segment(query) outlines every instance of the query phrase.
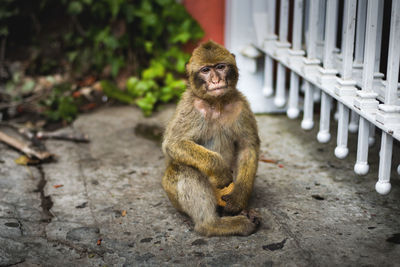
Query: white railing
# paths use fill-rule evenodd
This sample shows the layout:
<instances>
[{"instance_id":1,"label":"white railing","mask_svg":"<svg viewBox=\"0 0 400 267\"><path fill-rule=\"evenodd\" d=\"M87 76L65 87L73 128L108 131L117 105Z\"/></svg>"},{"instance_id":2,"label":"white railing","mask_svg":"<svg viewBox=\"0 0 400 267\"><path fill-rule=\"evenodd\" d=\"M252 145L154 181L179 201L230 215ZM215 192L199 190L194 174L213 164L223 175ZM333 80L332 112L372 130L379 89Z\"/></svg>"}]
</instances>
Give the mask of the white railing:
<instances>
[{"instance_id":1,"label":"white railing","mask_svg":"<svg viewBox=\"0 0 400 267\"><path fill-rule=\"evenodd\" d=\"M390 28L383 29L384 0L344 0L341 4L336 0L267 0L269 1L254 0L247 3L259 8L252 8L253 24L258 41L253 41L252 45L265 54L262 91L265 97L274 98L274 102L277 107L286 106L288 118L297 118L303 109L302 129L309 130L314 127L313 117L315 100L320 99L320 118L317 138L319 142L326 143L331 139L330 130L330 119L333 105L336 100L338 125L335 155L339 158L345 158L348 153L347 143L349 131L358 132L357 160L353 171L360 175L364 175L369 171L368 158L368 147L373 144L376 129L382 131L378 181L375 188L379 194L388 194L391 188L390 178L393 144L393 138L400 140L400 107L399 74L400 52L400 0L385 0L391 2ZM384 73L379 73L381 51L387 51L387 67ZM303 108L299 107L300 88L304 89L304 97ZM389 31L389 40L382 42L382 30ZM290 84L286 86L286 69L290 71ZM341 40L341 44L337 48L337 35ZM278 63L274 72L274 61ZM277 24L280 28L275 30Z\"/></svg>"}]
</instances>

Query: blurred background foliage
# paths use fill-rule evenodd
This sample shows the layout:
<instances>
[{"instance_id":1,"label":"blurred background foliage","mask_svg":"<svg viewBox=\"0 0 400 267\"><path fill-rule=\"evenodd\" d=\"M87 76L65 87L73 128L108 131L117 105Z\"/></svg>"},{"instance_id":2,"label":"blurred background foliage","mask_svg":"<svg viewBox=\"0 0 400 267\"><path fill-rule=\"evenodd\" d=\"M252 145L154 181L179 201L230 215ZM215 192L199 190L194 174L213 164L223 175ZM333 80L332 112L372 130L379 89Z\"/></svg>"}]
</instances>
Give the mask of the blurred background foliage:
<instances>
[{"instance_id":1,"label":"blurred background foliage","mask_svg":"<svg viewBox=\"0 0 400 267\"><path fill-rule=\"evenodd\" d=\"M141 108L145 115L150 115L158 104L178 99L185 88L184 71L190 55L182 50L184 44L198 40L203 36L203 32L197 22L193 20L182 5L175 0L40 0L33 1L24 0L2 0L0 7L0 77L1 81L0 92L0 110L4 111L13 107L19 112L26 110L34 110L52 120L72 121L80 110L87 110L97 105L96 99L106 100L111 99L130 104L135 104Z\"/></svg>"}]
</instances>

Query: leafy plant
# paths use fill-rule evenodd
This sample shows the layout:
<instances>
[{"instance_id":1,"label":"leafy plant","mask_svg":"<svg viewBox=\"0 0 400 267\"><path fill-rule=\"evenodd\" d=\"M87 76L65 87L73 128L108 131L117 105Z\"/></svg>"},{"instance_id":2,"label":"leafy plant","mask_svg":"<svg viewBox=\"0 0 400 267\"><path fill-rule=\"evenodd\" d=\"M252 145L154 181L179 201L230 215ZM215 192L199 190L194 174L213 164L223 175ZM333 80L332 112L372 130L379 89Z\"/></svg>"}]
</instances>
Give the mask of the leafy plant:
<instances>
[{"instance_id":1,"label":"leafy plant","mask_svg":"<svg viewBox=\"0 0 400 267\"><path fill-rule=\"evenodd\" d=\"M71 85L68 83L63 83L54 87L50 94L48 98L41 103L45 110L44 113L48 119L55 121L63 120L69 122L74 120L78 113L78 101L73 98L69 93L71 90Z\"/></svg>"},{"instance_id":2,"label":"leafy plant","mask_svg":"<svg viewBox=\"0 0 400 267\"><path fill-rule=\"evenodd\" d=\"M182 78L189 55L181 50L185 43L198 40L203 36L203 32L197 22L192 19L183 6L175 0L63 0L57 1L41 0L35 1L13 0L5 0L5 6L0 6L0 22L5 21L6 28L0 27L0 37L3 32L14 31L14 35L10 35L9 48L17 42L23 40L24 44L30 44L32 53L30 59L34 71L46 75L54 71L60 71L60 67L71 72L74 79L81 79L88 75L92 75L103 80L102 87L106 95L125 103L138 105L146 115L150 115L158 103L166 102L178 99L185 87L185 82ZM74 100L68 96L68 91L61 93L56 89L45 104L49 111L48 115L53 119L72 119L77 111ZM130 75L125 88L118 88L106 79L119 79L122 70ZM58 49L56 53L51 53L51 49ZM10 16L16 19L11 23ZM70 87L69 95L73 94Z\"/></svg>"},{"instance_id":3,"label":"leafy plant","mask_svg":"<svg viewBox=\"0 0 400 267\"><path fill-rule=\"evenodd\" d=\"M67 12L71 19L71 28L64 38L68 51L68 59L78 68L84 71L93 68L100 73L106 67L110 68L112 77L116 77L120 69L129 64L136 64L137 66L147 66L151 59L158 58L163 54L167 52L172 61L163 63L164 67L171 64L180 72L184 71L184 57L180 52L181 45L191 40L196 40L202 37L203 33L200 27L190 16L182 5L173 0L142 0L138 1L120 0L75 0L71 1L61 0L62 4L67 7ZM136 73L140 73L141 69L137 67Z\"/></svg>"},{"instance_id":4,"label":"leafy plant","mask_svg":"<svg viewBox=\"0 0 400 267\"><path fill-rule=\"evenodd\" d=\"M155 104L159 101L166 103L173 99L179 98L186 86L184 79L176 79L171 71L170 71L163 65L162 60L152 60L149 68L145 69L141 74L142 80L135 77L130 77L127 82L127 92L133 97L137 98L136 103L142 110L145 115L150 115L154 108Z\"/></svg>"},{"instance_id":5,"label":"leafy plant","mask_svg":"<svg viewBox=\"0 0 400 267\"><path fill-rule=\"evenodd\" d=\"M103 88L106 94L110 97L126 103L134 102L141 108L145 115L150 115L157 102L167 102L179 97L185 87L185 82L179 78L185 72L185 64L190 56L181 50L182 44L201 38L203 33L199 26L188 14L182 5L178 4L175 0L158 0L154 1L146 0L133 2L122 0L115 1L107 0L101 0L93 3L89 0L69 1L69 13L75 15L86 14L84 10L88 9L92 12L105 11L102 16L111 18L113 22L110 26L98 28L93 25L87 32L93 42L94 50L82 50L82 56L78 56L79 51L72 51L71 58L73 62L86 59L92 52L94 59L94 64L98 70L107 65L111 66L111 73L114 78L125 64L123 50L132 47L134 52L134 60L148 64L148 67L142 70L136 69L136 75L129 78L126 85L126 92L122 92L109 83L103 82ZM123 34L116 34L116 27L120 27ZM76 41L80 40L80 36L75 36ZM131 32L135 34L132 36L127 34Z\"/></svg>"},{"instance_id":6,"label":"leafy plant","mask_svg":"<svg viewBox=\"0 0 400 267\"><path fill-rule=\"evenodd\" d=\"M135 32L140 33L132 39L128 39L135 51L135 59L139 61L143 60L148 67L143 69L138 68L135 75L129 78L126 84L126 92L123 92L108 82L102 82L103 88L108 96L126 103L135 103L141 108L145 115L150 115L157 103L170 101L178 98L185 89L185 82L182 78L185 69L185 65L190 55L182 51L181 45L189 41L198 39L203 36L203 32L196 22L189 16L184 7L173 0L162 0L154 1L146 0L138 1L136 5L122 0L113 2L113 6L110 10L114 19L121 14L126 16L126 27ZM97 34L102 37L95 39L105 43L105 47L118 49L115 38L110 32L110 28L105 29ZM111 72L114 77L124 62L114 58L118 63L111 63ZM131 11L126 14L126 10Z\"/></svg>"}]
</instances>

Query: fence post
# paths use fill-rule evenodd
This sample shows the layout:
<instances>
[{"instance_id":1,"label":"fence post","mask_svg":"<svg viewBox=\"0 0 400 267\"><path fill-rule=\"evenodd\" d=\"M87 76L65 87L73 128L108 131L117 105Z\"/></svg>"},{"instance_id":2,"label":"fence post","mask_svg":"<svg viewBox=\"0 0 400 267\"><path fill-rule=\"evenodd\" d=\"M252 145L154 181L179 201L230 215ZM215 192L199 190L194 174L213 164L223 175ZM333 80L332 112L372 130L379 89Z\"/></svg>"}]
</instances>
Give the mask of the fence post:
<instances>
[{"instance_id":1,"label":"fence post","mask_svg":"<svg viewBox=\"0 0 400 267\"><path fill-rule=\"evenodd\" d=\"M383 18L384 0L379 0L378 3L377 9L378 13L378 18L376 27L377 29L376 48L375 67L375 78L382 78L384 77L383 73L379 73L380 59L381 48L382 36Z\"/></svg>"},{"instance_id":2,"label":"fence post","mask_svg":"<svg viewBox=\"0 0 400 267\"><path fill-rule=\"evenodd\" d=\"M295 0L294 7L293 29L292 42L292 47L289 51L290 58L288 64L296 64L302 56L306 53L302 50L301 51L302 39L303 13L304 0ZM291 71L290 76L290 82L289 97L288 102L287 115L290 119L294 119L298 117L300 111L298 107L299 95L299 76L293 71Z\"/></svg>"},{"instance_id":3,"label":"fence post","mask_svg":"<svg viewBox=\"0 0 400 267\"><path fill-rule=\"evenodd\" d=\"M364 51L365 37L366 19L367 7L367 0L358 0L357 13L357 20L356 37L354 57L353 68L358 69L362 68L363 66Z\"/></svg>"},{"instance_id":4,"label":"fence post","mask_svg":"<svg viewBox=\"0 0 400 267\"><path fill-rule=\"evenodd\" d=\"M263 47L265 41L268 37L269 30L268 25L268 3L267 1L257 0L252 0L252 11L253 23L256 35L256 42L257 46L262 47Z\"/></svg>"},{"instance_id":5,"label":"fence post","mask_svg":"<svg viewBox=\"0 0 400 267\"><path fill-rule=\"evenodd\" d=\"M272 96L273 92L273 82L274 78L273 73L273 59L269 56L266 53L265 58L264 75L264 79L263 92L264 96L268 97ZM274 40L278 38L275 34L276 6L276 0L271 0L269 1L268 2L268 26L267 24L268 29L268 33L267 40Z\"/></svg>"},{"instance_id":6,"label":"fence post","mask_svg":"<svg viewBox=\"0 0 400 267\"><path fill-rule=\"evenodd\" d=\"M317 57L317 50L318 18L319 0L310 0L309 5L309 13L308 27L307 50L307 58L304 59L304 63L303 72L306 75L316 71L320 61ZM304 108L303 119L301 123L301 127L305 130L309 130L313 128L314 124L313 117L313 110L314 98L313 100L314 85L306 80L305 83L305 91Z\"/></svg>"},{"instance_id":7,"label":"fence post","mask_svg":"<svg viewBox=\"0 0 400 267\"><path fill-rule=\"evenodd\" d=\"M276 52L278 55L281 50L287 50L290 46L287 40L288 34L289 10L289 0L280 0L280 9L279 32L279 41L275 43L277 48ZM285 97L286 85L285 86L286 78L286 69L284 65L278 62L277 71L276 91L275 92L274 104L278 107L283 107L286 101Z\"/></svg>"},{"instance_id":8,"label":"fence post","mask_svg":"<svg viewBox=\"0 0 400 267\"><path fill-rule=\"evenodd\" d=\"M374 66L377 51L376 46L377 44L376 39L378 34L379 7L381 0L369 0L367 8L367 16L366 31L363 61L362 90L357 92L357 96L354 100L354 106L361 111L372 110L376 110L378 106L378 101L376 100L377 94L373 92L374 70ZM367 174L369 169L368 160L368 149L370 141L370 136L374 135L375 129L365 118L361 117L359 123L359 129L357 151L357 160L354 169L355 173L359 175L363 175Z\"/></svg>"},{"instance_id":9,"label":"fence post","mask_svg":"<svg viewBox=\"0 0 400 267\"><path fill-rule=\"evenodd\" d=\"M350 121L348 129L350 133L356 133L358 130L359 119L359 115L354 111L352 109L350 116Z\"/></svg>"},{"instance_id":10,"label":"fence post","mask_svg":"<svg viewBox=\"0 0 400 267\"><path fill-rule=\"evenodd\" d=\"M355 20L356 12L356 0L346 0L344 9L343 38L341 50L342 58L342 77L337 79L338 84L335 88L335 93L339 96L352 96L356 94L355 82L352 78L353 49L354 47ZM342 103L338 102L339 109L337 142L337 146L335 149L335 156L341 159L345 158L348 154L347 142L348 136L349 109Z\"/></svg>"},{"instance_id":11,"label":"fence post","mask_svg":"<svg viewBox=\"0 0 400 267\"><path fill-rule=\"evenodd\" d=\"M378 105L379 109L376 117L376 121L384 125L388 123L395 123L400 124L400 107L395 105L399 99L398 94L398 82L400 62L400 50L398 46L398 43L400 39L400 0L392 0L392 7L390 29L389 46L388 55L387 76L387 80L385 88L384 100L384 104ZM378 181L375 187L377 192L381 194L388 194L391 188L390 179L391 163L393 144L393 137L389 134L385 132L382 132L382 138L380 154L379 173Z\"/></svg>"},{"instance_id":12,"label":"fence post","mask_svg":"<svg viewBox=\"0 0 400 267\"><path fill-rule=\"evenodd\" d=\"M325 31L325 37L323 59L323 67L319 68L319 72L318 81L320 85L332 84L336 82L336 77L337 71L334 67L334 58L336 46L336 39L338 16L338 0L328 0L326 4L326 10L330 12L326 12ZM321 108L320 127L319 131L317 135L317 140L321 143L325 143L329 141L331 137L329 130L330 126L330 115L331 109L332 99L329 94L325 92L321 92Z\"/></svg>"}]
</instances>

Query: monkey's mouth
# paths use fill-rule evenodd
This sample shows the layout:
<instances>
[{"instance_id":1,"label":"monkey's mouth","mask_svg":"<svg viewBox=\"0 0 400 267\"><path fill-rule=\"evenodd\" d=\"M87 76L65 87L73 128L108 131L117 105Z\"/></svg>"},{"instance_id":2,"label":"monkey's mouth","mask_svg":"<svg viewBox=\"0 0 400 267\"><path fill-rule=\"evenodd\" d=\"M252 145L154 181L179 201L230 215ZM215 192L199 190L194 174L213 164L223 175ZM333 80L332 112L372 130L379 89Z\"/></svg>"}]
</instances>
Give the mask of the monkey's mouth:
<instances>
[{"instance_id":1,"label":"monkey's mouth","mask_svg":"<svg viewBox=\"0 0 400 267\"><path fill-rule=\"evenodd\" d=\"M207 92L208 91L211 92L225 89L228 87L226 86L217 86L219 87L212 88L208 88Z\"/></svg>"}]
</instances>

